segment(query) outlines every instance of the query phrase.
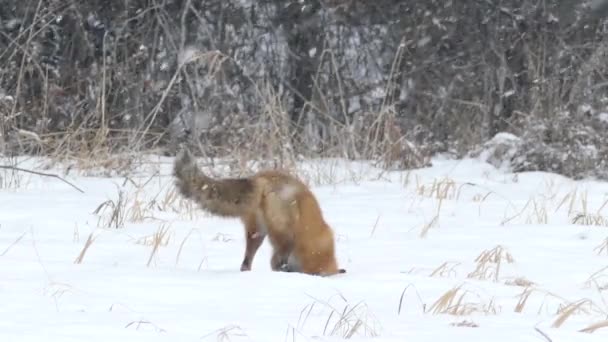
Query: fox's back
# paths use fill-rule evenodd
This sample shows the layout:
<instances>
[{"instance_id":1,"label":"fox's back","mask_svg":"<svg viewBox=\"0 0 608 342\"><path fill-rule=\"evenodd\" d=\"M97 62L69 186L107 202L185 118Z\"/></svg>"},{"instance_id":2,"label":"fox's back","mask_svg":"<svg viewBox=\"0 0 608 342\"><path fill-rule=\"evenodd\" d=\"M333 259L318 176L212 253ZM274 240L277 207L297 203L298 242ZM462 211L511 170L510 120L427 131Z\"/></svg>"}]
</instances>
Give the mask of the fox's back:
<instances>
[{"instance_id":1,"label":"fox's back","mask_svg":"<svg viewBox=\"0 0 608 342\"><path fill-rule=\"evenodd\" d=\"M256 183L260 189L263 210L266 214L268 220L274 221L280 226L293 230L310 230L311 232L326 228L327 225L323 218L322 212L318 202L308 186L296 177L281 171L270 170L260 172L255 175Z\"/></svg>"},{"instance_id":2,"label":"fox's back","mask_svg":"<svg viewBox=\"0 0 608 342\"><path fill-rule=\"evenodd\" d=\"M269 194L271 193L283 200L290 202L294 200L297 195L308 190L307 185L296 177L286 172L278 170L265 170L257 173L253 177L262 189L261 192L264 194Z\"/></svg>"}]
</instances>

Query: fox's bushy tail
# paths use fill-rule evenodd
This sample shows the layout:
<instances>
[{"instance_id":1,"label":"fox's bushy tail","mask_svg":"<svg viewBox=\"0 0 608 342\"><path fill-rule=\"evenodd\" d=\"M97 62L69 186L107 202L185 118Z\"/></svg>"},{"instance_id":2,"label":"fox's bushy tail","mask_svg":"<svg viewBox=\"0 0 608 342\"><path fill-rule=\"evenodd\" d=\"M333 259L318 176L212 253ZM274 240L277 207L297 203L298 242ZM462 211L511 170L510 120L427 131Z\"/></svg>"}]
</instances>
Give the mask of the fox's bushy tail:
<instances>
[{"instance_id":1,"label":"fox's bushy tail","mask_svg":"<svg viewBox=\"0 0 608 342\"><path fill-rule=\"evenodd\" d=\"M207 182L206 178L198 168L194 159L188 150L182 150L176 158L174 162L173 175L176 179L175 184L181 195L190 199L194 199L195 195L195 189L200 189Z\"/></svg>"},{"instance_id":2,"label":"fox's bushy tail","mask_svg":"<svg viewBox=\"0 0 608 342\"><path fill-rule=\"evenodd\" d=\"M214 179L204 174L198 167L195 160L187 149L184 149L176 158L174 163L173 174L175 178L175 185L181 195L196 202L203 210L215 215L229 217L235 217L242 216L252 205L255 189L255 185L253 181L247 178Z\"/></svg>"}]
</instances>

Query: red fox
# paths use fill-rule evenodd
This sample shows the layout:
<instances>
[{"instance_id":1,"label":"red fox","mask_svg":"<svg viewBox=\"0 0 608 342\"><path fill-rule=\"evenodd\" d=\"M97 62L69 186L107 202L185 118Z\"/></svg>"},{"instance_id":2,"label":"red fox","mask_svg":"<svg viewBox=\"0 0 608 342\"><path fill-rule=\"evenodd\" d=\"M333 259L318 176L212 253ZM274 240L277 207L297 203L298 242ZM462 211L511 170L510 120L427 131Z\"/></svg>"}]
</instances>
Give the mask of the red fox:
<instances>
[{"instance_id":1,"label":"red fox","mask_svg":"<svg viewBox=\"0 0 608 342\"><path fill-rule=\"evenodd\" d=\"M239 217L243 223L246 237L246 247L240 271L249 271L257 251L267 235L273 250L270 263L272 271L299 272L313 275L328 276L340 273L346 273L345 269L338 268L335 256L334 236L332 230L324 220L321 209L314 195L304 183L290 174L276 170L261 171L249 177L216 179L207 176L199 168L189 152L186 148L175 160L173 172L177 189L181 195L196 202L200 208L214 215L222 217Z\"/></svg>"}]
</instances>

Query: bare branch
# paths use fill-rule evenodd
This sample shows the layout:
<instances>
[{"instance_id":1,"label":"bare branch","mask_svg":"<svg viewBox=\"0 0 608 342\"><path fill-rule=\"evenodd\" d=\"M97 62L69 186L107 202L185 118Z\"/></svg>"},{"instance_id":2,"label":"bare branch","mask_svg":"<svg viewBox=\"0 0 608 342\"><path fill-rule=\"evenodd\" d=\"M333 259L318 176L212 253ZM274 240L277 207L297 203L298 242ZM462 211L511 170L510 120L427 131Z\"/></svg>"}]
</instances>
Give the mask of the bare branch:
<instances>
[{"instance_id":1,"label":"bare branch","mask_svg":"<svg viewBox=\"0 0 608 342\"><path fill-rule=\"evenodd\" d=\"M61 177L55 174L44 173L36 171L21 168L13 166L5 165L0 165L0 169L5 169L34 174L39 176L55 178L60 180L82 193L84 193L84 191L75 185Z\"/></svg>"}]
</instances>

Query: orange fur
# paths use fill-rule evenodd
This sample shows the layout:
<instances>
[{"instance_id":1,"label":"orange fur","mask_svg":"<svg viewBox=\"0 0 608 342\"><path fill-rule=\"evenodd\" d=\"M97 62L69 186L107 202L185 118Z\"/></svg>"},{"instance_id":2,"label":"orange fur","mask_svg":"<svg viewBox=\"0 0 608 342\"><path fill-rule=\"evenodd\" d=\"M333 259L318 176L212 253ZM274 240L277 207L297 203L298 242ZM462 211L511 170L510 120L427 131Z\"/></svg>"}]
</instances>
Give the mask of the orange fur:
<instances>
[{"instance_id":1,"label":"orange fur","mask_svg":"<svg viewBox=\"0 0 608 342\"><path fill-rule=\"evenodd\" d=\"M214 179L203 174L189 153L185 151L175 160L174 173L177 188L183 196L196 202L202 209L219 216L240 218L244 226L246 238L245 254L241 266L241 271L248 271L259 248L267 235L273 250L270 267L275 271L298 272L309 274L326 276L346 272L338 267L335 257L334 234L324 219L320 206L314 195L304 183L288 173L276 170L266 170L245 178L236 178Z\"/></svg>"}]
</instances>

